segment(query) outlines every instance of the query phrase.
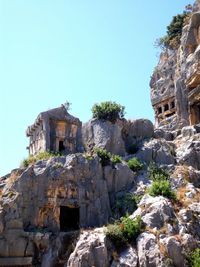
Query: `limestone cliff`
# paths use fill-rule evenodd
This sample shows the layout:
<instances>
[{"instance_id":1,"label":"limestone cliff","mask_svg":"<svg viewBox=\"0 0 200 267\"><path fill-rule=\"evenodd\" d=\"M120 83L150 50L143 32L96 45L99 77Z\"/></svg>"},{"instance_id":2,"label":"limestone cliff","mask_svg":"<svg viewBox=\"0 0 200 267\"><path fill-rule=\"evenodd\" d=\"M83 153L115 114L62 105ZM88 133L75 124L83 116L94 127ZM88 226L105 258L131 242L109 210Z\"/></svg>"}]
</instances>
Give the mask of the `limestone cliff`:
<instances>
[{"instance_id":1,"label":"limestone cliff","mask_svg":"<svg viewBox=\"0 0 200 267\"><path fill-rule=\"evenodd\" d=\"M133 121L122 118L112 121L104 119L93 119L82 125L78 118L69 115L63 107L40 114L33 125L29 127L27 133L30 138L29 152L32 158L25 165L0 178L0 266L54 267L195 267L192 256L200 264L200 123L200 72L199 68L200 34L200 0L196 0L190 18L182 30L181 43L176 49L167 49L161 54L159 63L154 72L150 82L152 103L156 113L156 128L149 120L141 119ZM38 157L42 153L47 153L48 158ZM52 148L55 154L48 154L48 148ZM56 153L63 151L62 155Z\"/></svg>"},{"instance_id":2,"label":"limestone cliff","mask_svg":"<svg viewBox=\"0 0 200 267\"><path fill-rule=\"evenodd\" d=\"M200 83L199 70L199 51L200 37L199 33L200 21L200 2L197 0L194 5L193 10L184 24L182 30L182 34L180 44L175 48L165 48L163 52L161 53L159 62L152 76L150 84L151 90L151 98L153 107L155 111L156 127L160 127L164 129L176 130L188 125L194 125L200 123L199 100L199 87Z\"/></svg>"}]
</instances>

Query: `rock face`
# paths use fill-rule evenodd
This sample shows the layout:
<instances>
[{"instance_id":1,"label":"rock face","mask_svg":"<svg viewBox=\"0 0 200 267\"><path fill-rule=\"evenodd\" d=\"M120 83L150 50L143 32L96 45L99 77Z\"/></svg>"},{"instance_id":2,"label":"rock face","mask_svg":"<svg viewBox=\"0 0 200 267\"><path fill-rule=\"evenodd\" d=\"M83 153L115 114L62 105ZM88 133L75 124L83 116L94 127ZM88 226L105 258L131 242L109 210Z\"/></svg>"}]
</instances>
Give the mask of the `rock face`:
<instances>
[{"instance_id":1,"label":"rock face","mask_svg":"<svg viewBox=\"0 0 200 267\"><path fill-rule=\"evenodd\" d=\"M138 237L137 242L137 246L139 261L139 266L144 267L155 267L160 266L160 253L159 248L156 241L156 237L153 234L144 232Z\"/></svg>"},{"instance_id":2,"label":"rock face","mask_svg":"<svg viewBox=\"0 0 200 267\"><path fill-rule=\"evenodd\" d=\"M76 245L76 247L73 253L71 254L66 266L67 267L86 267L90 266L103 267L108 267L109 265L109 252L105 244L105 236L103 228L99 228L94 231L86 231L81 234L79 239Z\"/></svg>"},{"instance_id":3,"label":"rock face","mask_svg":"<svg viewBox=\"0 0 200 267\"><path fill-rule=\"evenodd\" d=\"M68 115L69 131L65 137L71 145L65 156L53 157L48 160L40 160L31 164L26 168L15 169L11 173L0 179L0 266L67 267L188 267L188 255L200 246L200 124L200 72L199 68L200 48L200 38L199 34L200 22L200 0L195 3L189 22L182 30L181 46L177 49L169 49L161 54L160 60L151 80L151 97L156 116L156 130L150 120L142 119L131 121L123 119L114 123L107 121L94 119L84 124L82 128L79 120ZM127 243L119 246L118 242L126 229L127 235L134 229L130 220L137 219L139 215L142 221L140 231ZM121 156L120 162L114 162L112 157L105 165L94 151L95 147L104 148L112 154ZM152 161L159 167L166 169L169 173L169 177L157 176L156 182L151 180L148 167ZM111 241L106 233L108 223L113 224L116 219L124 216L125 212L130 212L129 217L115 223L111 228L117 226L115 230L116 242ZM58 124L54 129L58 129L58 135L54 132L54 148L61 148L60 143L63 136L63 125ZM35 131L43 134L41 118L46 115L53 115L45 113L36 120L36 124L27 130L29 135ZM130 169L127 161L135 156L142 164L137 163ZM49 111L65 117L66 113L61 109ZM39 145L41 140L37 143L35 138L33 147ZM148 189L154 185L154 193ZM173 200L171 190L175 193Z\"/></svg>"},{"instance_id":4,"label":"rock face","mask_svg":"<svg viewBox=\"0 0 200 267\"><path fill-rule=\"evenodd\" d=\"M127 192L125 191L133 185L135 175L129 168L126 163L119 163L114 166L108 166L102 167L100 160L96 155L88 160L84 154L72 154L65 157L57 157L44 161L40 161L24 170L15 170L10 176L6 176L4 182L4 187L1 193L0 204L0 262L2 257L34 257L36 252L45 254L37 259L44 266L53 266L58 260L59 256L65 248L65 254L69 256L67 251L71 251L70 245L75 238L68 236L63 237L54 233L75 231L81 228L101 226L107 224L111 215L111 208L117 193ZM97 245L95 245L94 263L96 267L97 255L99 255L99 265L108 266L101 254L101 248ZM86 263L78 264L71 260L70 266L90 266ZM92 262L91 257L88 264ZM93 249L93 242L90 247ZM51 261L53 265L48 265ZM63 245L69 243L68 246Z\"/></svg>"},{"instance_id":5,"label":"rock face","mask_svg":"<svg viewBox=\"0 0 200 267\"><path fill-rule=\"evenodd\" d=\"M150 84L151 90L151 99L155 112L156 122L156 126L164 129L173 130L181 129L183 126L192 125L200 123L199 103L199 87L200 83L199 66L199 31L198 31L200 24L200 5L199 1L196 1L189 20L182 30L181 45L175 49L167 49L162 54L161 52L160 60L152 76Z\"/></svg>"},{"instance_id":6,"label":"rock face","mask_svg":"<svg viewBox=\"0 0 200 267\"><path fill-rule=\"evenodd\" d=\"M176 217L175 216L172 205L171 205L170 201L165 198L161 196L157 197L153 197L146 195L145 195L140 202L138 206L138 208L133 215L134 218L137 214L141 216L144 223L149 227L153 229L154 228L161 229L167 223L172 219Z\"/></svg>"},{"instance_id":7,"label":"rock face","mask_svg":"<svg viewBox=\"0 0 200 267\"><path fill-rule=\"evenodd\" d=\"M124 156L128 152L129 152L132 146L137 144L140 141L153 137L154 133L154 127L151 121L144 119L140 119L132 121L119 120L115 123L93 119L83 125L82 135L83 137L83 142L86 150L90 150L96 147L104 148L113 154Z\"/></svg>"}]
</instances>

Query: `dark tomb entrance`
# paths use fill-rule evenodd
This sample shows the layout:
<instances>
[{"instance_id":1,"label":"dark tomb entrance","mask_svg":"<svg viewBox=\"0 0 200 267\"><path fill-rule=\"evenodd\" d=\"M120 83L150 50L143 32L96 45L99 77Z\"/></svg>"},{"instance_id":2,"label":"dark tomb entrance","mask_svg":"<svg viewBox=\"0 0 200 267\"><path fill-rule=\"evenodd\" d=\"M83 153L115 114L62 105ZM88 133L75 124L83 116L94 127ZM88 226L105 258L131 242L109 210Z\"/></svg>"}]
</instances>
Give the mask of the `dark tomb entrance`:
<instances>
[{"instance_id":1,"label":"dark tomb entrance","mask_svg":"<svg viewBox=\"0 0 200 267\"><path fill-rule=\"evenodd\" d=\"M64 142L63 141L59 141L59 152L64 152L65 148L64 146Z\"/></svg>"},{"instance_id":2,"label":"dark tomb entrance","mask_svg":"<svg viewBox=\"0 0 200 267\"><path fill-rule=\"evenodd\" d=\"M68 231L77 230L79 229L79 208L71 208L64 206L60 206L60 231L64 231L64 232Z\"/></svg>"}]
</instances>

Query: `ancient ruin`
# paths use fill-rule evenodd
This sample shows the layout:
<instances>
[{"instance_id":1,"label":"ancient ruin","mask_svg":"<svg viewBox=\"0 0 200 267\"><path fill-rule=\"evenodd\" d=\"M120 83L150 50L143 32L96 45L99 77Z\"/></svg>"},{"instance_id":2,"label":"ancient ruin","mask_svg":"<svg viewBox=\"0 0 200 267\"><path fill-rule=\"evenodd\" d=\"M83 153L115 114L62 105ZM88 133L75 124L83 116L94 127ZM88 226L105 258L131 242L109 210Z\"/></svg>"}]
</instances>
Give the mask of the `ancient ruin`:
<instances>
[{"instance_id":1,"label":"ancient ruin","mask_svg":"<svg viewBox=\"0 0 200 267\"><path fill-rule=\"evenodd\" d=\"M155 112L156 127L161 127L164 129L169 129L173 130L180 129L184 126L189 125L200 124L200 113L199 109L200 101L200 92L199 87L200 83L199 60L199 52L200 36L199 32L200 22L200 16L199 12L191 13L191 18L188 24L184 26L180 45L179 49L171 50L169 49L161 53L160 60L152 76L150 84L151 90L151 99ZM198 6L198 2L197 0L193 10L197 10ZM170 106L170 100L172 104Z\"/></svg>"},{"instance_id":2,"label":"ancient ruin","mask_svg":"<svg viewBox=\"0 0 200 267\"><path fill-rule=\"evenodd\" d=\"M45 112L40 113L34 123L34 124L28 127L26 133L30 139L30 143L28 149L30 155L35 155L40 152L47 151L56 152L66 154L80 152L82 151L81 142L81 123L79 119L74 117L68 113L64 105L61 106L61 107L49 110Z\"/></svg>"},{"instance_id":3,"label":"ancient ruin","mask_svg":"<svg viewBox=\"0 0 200 267\"><path fill-rule=\"evenodd\" d=\"M155 69L150 82L152 103L155 113L155 125L147 119L128 120L124 118L118 118L114 121L95 117L82 125L79 119L70 115L64 105L58 108L40 113L34 124L27 129L27 135L30 139L29 153L35 160L21 166L0 179L0 267L94 267L196 267L191 255L195 255L195 261L200 265L200 119L200 39L199 35L200 21L200 0L196 0L188 21L183 28L180 46L175 49L167 49L162 52L158 65ZM41 153L50 154L48 158L37 160L37 156L41 151L51 151L57 153ZM137 219L140 223L136 224Z\"/></svg>"}]
</instances>

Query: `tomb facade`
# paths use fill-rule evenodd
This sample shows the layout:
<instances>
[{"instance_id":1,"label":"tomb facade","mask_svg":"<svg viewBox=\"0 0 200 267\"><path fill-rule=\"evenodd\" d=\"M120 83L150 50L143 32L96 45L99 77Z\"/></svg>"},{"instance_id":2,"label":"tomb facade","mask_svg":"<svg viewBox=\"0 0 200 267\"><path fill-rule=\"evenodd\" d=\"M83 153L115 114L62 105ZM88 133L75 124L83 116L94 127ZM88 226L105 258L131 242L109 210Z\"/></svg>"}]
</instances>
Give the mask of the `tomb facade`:
<instances>
[{"instance_id":1,"label":"tomb facade","mask_svg":"<svg viewBox=\"0 0 200 267\"><path fill-rule=\"evenodd\" d=\"M67 110L64 105L60 107L43 112L39 114L33 125L29 126L27 129L26 134L29 139L29 145L27 149L29 150L29 154L34 156L41 152L47 151L56 152L64 154L69 154L78 152L82 152L82 144L81 129L82 125L81 121L77 118L69 114Z\"/></svg>"}]
</instances>

